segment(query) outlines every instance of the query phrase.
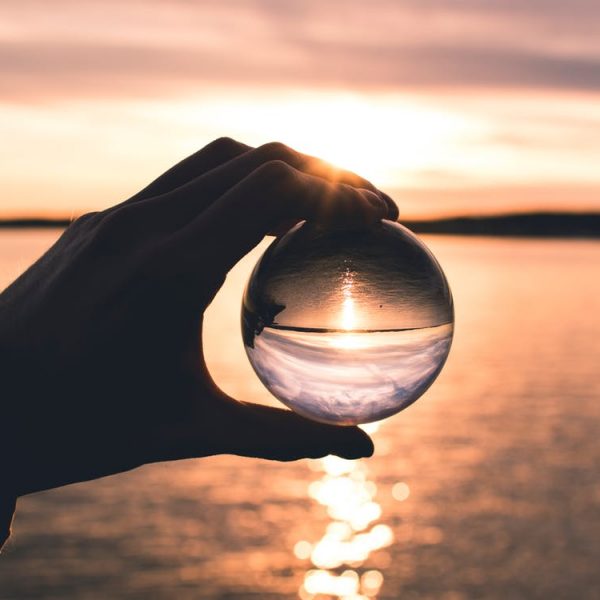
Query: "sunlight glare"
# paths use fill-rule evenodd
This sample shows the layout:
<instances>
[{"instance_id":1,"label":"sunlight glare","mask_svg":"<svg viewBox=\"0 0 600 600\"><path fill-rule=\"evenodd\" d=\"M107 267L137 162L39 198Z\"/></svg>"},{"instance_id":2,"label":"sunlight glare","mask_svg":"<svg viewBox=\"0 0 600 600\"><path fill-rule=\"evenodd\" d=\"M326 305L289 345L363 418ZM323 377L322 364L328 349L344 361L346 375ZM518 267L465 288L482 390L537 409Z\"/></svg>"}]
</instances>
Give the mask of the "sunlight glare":
<instances>
[{"instance_id":1,"label":"sunlight glare","mask_svg":"<svg viewBox=\"0 0 600 600\"><path fill-rule=\"evenodd\" d=\"M323 158L334 166L359 173L383 187L405 185L412 182L415 173L445 165L450 157L461 157L456 150L458 144L481 133L486 127L474 116L444 110L421 98L387 94L361 94L336 91L327 92L321 91L292 90L262 97L252 97L243 101L224 96L210 108L211 127L254 144L260 144L272 140L279 140L302 152ZM205 111L199 111L197 106L182 107L178 115L184 116L187 127L193 130L195 124L205 126Z\"/></svg>"},{"instance_id":2,"label":"sunlight glare","mask_svg":"<svg viewBox=\"0 0 600 600\"><path fill-rule=\"evenodd\" d=\"M334 600L374 600L383 583L383 575L380 570L369 569L361 575L356 571L375 553L392 544L394 537L392 529L380 521L382 514L381 505L375 501L377 485L368 479L368 471L365 462L342 459L334 456L328 456L312 464L320 467L323 473L321 478L310 483L308 491L310 497L326 508L331 521L321 539L313 543L301 539L294 547L294 553L299 558L308 556L313 567L305 573L304 581L299 590L299 597L303 600L314 600L326 596ZM381 568L380 561L373 561L377 566ZM339 572L346 566L346 571Z\"/></svg>"},{"instance_id":3,"label":"sunlight glare","mask_svg":"<svg viewBox=\"0 0 600 600\"><path fill-rule=\"evenodd\" d=\"M344 299L342 310L342 328L348 331L355 329L356 325L356 318L354 306L354 301L350 295Z\"/></svg>"},{"instance_id":4,"label":"sunlight glare","mask_svg":"<svg viewBox=\"0 0 600 600\"><path fill-rule=\"evenodd\" d=\"M343 299L340 316L340 329L350 332L358 328L358 320L353 296L354 280L355 274L347 268L342 280L342 295ZM345 350L354 350L366 347L367 339L363 336L349 333L342 335L333 337L330 342L333 347Z\"/></svg>"}]
</instances>

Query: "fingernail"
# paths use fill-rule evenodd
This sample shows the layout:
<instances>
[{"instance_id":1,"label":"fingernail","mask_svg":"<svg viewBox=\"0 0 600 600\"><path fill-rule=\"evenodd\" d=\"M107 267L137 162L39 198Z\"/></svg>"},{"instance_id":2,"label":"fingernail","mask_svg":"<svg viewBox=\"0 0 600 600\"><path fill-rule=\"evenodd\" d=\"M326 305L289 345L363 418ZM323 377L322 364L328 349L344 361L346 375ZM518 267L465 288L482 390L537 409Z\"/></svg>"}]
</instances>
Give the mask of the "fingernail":
<instances>
[{"instance_id":1,"label":"fingernail","mask_svg":"<svg viewBox=\"0 0 600 600\"><path fill-rule=\"evenodd\" d=\"M386 201L388 205L389 210L394 212L397 218L398 215L399 217L399 209L397 205L391 196L390 196L384 192L380 192L382 196Z\"/></svg>"},{"instance_id":2,"label":"fingernail","mask_svg":"<svg viewBox=\"0 0 600 600\"><path fill-rule=\"evenodd\" d=\"M380 217L384 217L388 211L388 206L386 201L382 197L375 193L363 188L360 188L360 191L365 198L372 206L376 208Z\"/></svg>"},{"instance_id":3,"label":"fingernail","mask_svg":"<svg viewBox=\"0 0 600 600\"><path fill-rule=\"evenodd\" d=\"M375 448L373 443L371 439L366 437L364 445L363 443L360 450L361 452L361 457L363 457L367 458L373 456Z\"/></svg>"},{"instance_id":4,"label":"fingernail","mask_svg":"<svg viewBox=\"0 0 600 600\"><path fill-rule=\"evenodd\" d=\"M364 434L359 437L357 435L352 441L345 444L341 453L345 459L356 459L369 457L373 455L374 447L372 440Z\"/></svg>"}]
</instances>

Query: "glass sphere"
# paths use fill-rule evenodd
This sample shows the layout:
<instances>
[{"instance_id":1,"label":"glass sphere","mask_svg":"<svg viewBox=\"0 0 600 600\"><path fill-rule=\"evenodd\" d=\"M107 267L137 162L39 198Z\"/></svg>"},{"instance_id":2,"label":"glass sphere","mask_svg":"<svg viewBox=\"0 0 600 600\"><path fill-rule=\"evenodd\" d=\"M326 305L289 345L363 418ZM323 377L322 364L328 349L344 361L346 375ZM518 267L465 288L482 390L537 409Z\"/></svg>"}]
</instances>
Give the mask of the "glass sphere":
<instances>
[{"instance_id":1,"label":"glass sphere","mask_svg":"<svg viewBox=\"0 0 600 600\"><path fill-rule=\"evenodd\" d=\"M302 416L325 423L347 425L376 421L398 412L412 403L424 393L440 372L449 352L453 334L453 303L448 283L436 259L423 243L403 225L389 221L380 221L374 225L356 230L326 229L304 222L271 244L255 267L244 293L242 309L242 330L247 355L259 378L275 397Z\"/></svg>"}]
</instances>

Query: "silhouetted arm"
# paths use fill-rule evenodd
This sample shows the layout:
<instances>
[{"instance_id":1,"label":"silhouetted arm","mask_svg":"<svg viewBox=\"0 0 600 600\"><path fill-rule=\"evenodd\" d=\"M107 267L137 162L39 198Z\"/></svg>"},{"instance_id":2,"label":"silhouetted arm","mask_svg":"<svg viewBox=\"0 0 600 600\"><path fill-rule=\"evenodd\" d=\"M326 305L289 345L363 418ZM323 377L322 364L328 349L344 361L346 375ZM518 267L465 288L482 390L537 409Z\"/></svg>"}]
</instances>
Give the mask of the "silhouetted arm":
<instances>
[{"instance_id":1,"label":"silhouetted arm","mask_svg":"<svg viewBox=\"0 0 600 600\"><path fill-rule=\"evenodd\" d=\"M120 472L151 462L226 453L280 460L336 454L349 458L370 455L373 449L370 438L357 427L337 427L314 423L286 410L250 404L227 397L215 384L207 371L202 351L202 316L233 265L268 234L305 219L329 223L360 223L398 216L392 201L362 178L275 143L256 149L222 138L180 163L128 201L101 212L88 214L74 222L48 252L0 295L0 346L18 358L19 382L1 401L0 414L10 414L11 491L2 489L0 505L7 516L15 496Z\"/></svg>"},{"instance_id":2,"label":"silhouetted arm","mask_svg":"<svg viewBox=\"0 0 600 600\"><path fill-rule=\"evenodd\" d=\"M11 525L16 505L16 498L9 494L4 497L0 497L0 551L10 534Z\"/></svg>"}]
</instances>

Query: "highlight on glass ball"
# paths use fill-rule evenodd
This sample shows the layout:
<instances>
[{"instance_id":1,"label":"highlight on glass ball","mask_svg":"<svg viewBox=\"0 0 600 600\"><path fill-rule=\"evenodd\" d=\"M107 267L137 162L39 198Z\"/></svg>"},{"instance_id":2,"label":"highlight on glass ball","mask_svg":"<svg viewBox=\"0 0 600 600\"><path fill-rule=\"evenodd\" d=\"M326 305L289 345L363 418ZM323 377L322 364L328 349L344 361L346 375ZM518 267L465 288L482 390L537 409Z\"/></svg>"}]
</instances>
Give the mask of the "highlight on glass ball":
<instances>
[{"instance_id":1,"label":"highlight on glass ball","mask_svg":"<svg viewBox=\"0 0 600 600\"><path fill-rule=\"evenodd\" d=\"M409 229L390 221L382 221L359 230L327 229L303 222L271 244L255 267L245 290L242 308L243 339L248 357L259 378L275 397L302 416L325 423L347 425L377 421L403 410L423 394L441 371L450 349L454 320L452 296L443 271L429 249Z\"/></svg>"}]
</instances>

